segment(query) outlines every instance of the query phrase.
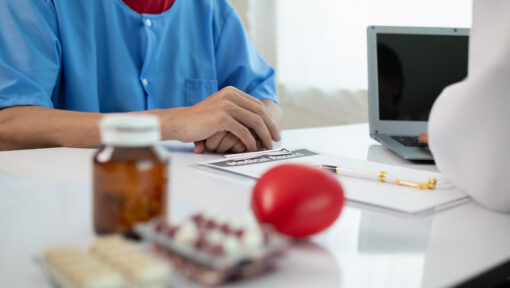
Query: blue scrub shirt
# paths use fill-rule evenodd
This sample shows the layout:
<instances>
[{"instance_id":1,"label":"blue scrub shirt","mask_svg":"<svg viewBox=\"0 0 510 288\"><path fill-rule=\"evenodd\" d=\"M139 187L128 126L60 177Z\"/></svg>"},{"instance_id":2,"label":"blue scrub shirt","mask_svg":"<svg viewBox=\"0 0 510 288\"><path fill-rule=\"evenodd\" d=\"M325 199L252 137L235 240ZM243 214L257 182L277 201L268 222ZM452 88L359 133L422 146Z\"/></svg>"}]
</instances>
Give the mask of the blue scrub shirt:
<instances>
[{"instance_id":1,"label":"blue scrub shirt","mask_svg":"<svg viewBox=\"0 0 510 288\"><path fill-rule=\"evenodd\" d=\"M243 28L239 17L227 0L176 0L172 8L158 15L139 14L132 10L120 0L2 0L0 4L0 107L24 105L35 105L68 110L95 112L122 112L188 106L198 103L223 87L234 86L259 99L269 99L276 102L274 71L258 54Z\"/></svg>"}]
</instances>

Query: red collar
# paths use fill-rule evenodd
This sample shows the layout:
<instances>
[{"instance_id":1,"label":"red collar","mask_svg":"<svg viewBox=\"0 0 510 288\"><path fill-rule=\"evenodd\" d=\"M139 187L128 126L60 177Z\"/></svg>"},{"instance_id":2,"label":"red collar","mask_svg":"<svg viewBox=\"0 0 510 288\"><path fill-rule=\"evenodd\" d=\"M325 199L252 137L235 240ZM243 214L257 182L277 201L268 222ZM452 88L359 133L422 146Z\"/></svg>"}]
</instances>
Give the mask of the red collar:
<instances>
[{"instance_id":1,"label":"red collar","mask_svg":"<svg viewBox=\"0 0 510 288\"><path fill-rule=\"evenodd\" d=\"M141 14L160 14L170 9L173 4L175 0L123 0L123 2L133 10Z\"/></svg>"}]
</instances>

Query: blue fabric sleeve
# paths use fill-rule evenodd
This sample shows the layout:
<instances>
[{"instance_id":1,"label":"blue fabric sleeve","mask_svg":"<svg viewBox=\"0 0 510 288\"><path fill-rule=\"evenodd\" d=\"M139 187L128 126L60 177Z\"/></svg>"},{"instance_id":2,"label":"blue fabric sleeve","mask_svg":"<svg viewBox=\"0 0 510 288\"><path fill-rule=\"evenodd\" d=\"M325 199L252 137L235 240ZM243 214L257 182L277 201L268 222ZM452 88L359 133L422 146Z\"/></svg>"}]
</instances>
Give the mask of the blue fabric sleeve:
<instances>
[{"instance_id":1,"label":"blue fabric sleeve","mask_svg":"<svg viewBox=\"0 0 510 288\"><path fill-rule=\"evenodd\" d=\"M53 108L51 98L59 77L61 61L61 49L58 37L58 26L54 8L51 0L15 0L11 1L0 1L0 108L24 105L35 105Z\"/></svg>"},{"instance_id":2,"label":"blue fabric sleeve","mask_svg":"<svg viewBox=\"0 0 510 288\"><path fill-rule=\"evenodd\" d=\"M219 87L233 86L261 100L268 99L273 101L278 104L275 86L275 73L273 68L259 55L244 29L241 21L238 15L234 9L231 7L226 15L218 35L215 45L216 64Z\"/></svg>"}]
</instances>

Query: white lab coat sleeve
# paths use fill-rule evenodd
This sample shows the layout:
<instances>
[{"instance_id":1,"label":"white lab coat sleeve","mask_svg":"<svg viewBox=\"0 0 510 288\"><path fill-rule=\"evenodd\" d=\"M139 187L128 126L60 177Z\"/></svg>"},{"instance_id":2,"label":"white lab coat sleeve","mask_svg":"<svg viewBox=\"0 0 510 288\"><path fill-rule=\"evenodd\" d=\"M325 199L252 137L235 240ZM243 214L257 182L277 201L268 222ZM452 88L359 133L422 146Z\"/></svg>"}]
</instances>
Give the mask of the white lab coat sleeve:
<instances>
[{"instance_id":1,"label":"white lab coat sleeve","mask_svg":"<svg viewBox=\"0 0 510 288\"><path fill-rule=\"evenodd\" d=\"M435 159L437 166L444 176L470 195L474 200L491 209L503 212L510 212L510 139L510 18L506 15L510 9L510 0L473 0L473 24L470 37L469 68L468 77L463 81L446 88L434 104L429 119L429 145Z\"/></svg>"},{"instance_id":2,"label":"white lab coat sleeve","mask_svg":"<svg viewBox=\"0 0 510 288\"><path fill-rule=\"evenodd\" d=\"M510 66L495 65L471 74L465 81L446 88L433 106L429 120L429 144L437 166L444 176L471 196L474 200L491 209L503 212L510 212L510 189L508 184L510 179Z\"/></svg>"}]
</instances>

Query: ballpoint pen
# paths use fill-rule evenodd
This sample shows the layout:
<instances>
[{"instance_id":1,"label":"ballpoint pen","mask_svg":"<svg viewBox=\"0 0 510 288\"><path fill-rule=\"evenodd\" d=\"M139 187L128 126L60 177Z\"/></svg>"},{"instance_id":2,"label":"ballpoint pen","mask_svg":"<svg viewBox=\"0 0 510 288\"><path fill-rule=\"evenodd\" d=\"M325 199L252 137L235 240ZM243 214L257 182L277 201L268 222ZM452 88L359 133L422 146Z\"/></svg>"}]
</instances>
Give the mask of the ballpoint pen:
<instances>
[{"instance_id":1,"label":"ballpoint pen","mask_svg":"<svg viewBox=\"0 0 510 288\"><path fill-rule=\"evenodd\" d=\"M385 171L373 171L361 169L344 167L331 165L320 165L319 168L330 171L336 174L351 177L361 178L366 179L373 180L386 183L391 183L404 186L420 189L432 190L436 188L437 180L434 176L427 179L414 176L409 176L399 175L395 173L389 173Z\"/></svg>"}]
</instances>

